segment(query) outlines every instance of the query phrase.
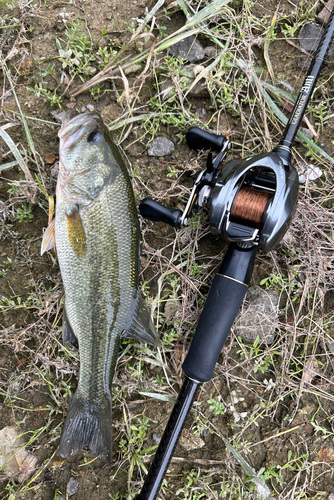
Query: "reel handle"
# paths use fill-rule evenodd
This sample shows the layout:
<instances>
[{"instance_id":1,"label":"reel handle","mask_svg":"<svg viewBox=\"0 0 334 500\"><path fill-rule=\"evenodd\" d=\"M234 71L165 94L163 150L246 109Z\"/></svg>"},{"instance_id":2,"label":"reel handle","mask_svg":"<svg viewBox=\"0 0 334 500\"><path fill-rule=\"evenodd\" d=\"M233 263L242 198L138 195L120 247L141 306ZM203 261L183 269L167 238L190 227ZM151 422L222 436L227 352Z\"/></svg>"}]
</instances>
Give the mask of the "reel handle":
<instances>
[{"instance_id":1,"label":"reel handle","mask_svg":"<svg viewBox=\"0 0 334 500\"><path fill-rule=\"evenodd\" d=\"M177 228L181 227L181 217L183 212L181 210L169 208L149 198L144 198L146 199L142 200L139 206L139 212L143 217L152 221L157 221L167 223L173 227Z\"/></svg>"},{"instance_id":2,"label":"reel handle","mask_svg":"<svg viewBox=\"0 0 334 500\"><path fill-rule=\"evenodd\" d=\"M227 140L226 136L213 134L201 129L198 127L191 127L186 134L186 141L189 148L196 151L203 150L211 149L212 151L219 152L223 149Z\"/></svg>"}]
</instances>

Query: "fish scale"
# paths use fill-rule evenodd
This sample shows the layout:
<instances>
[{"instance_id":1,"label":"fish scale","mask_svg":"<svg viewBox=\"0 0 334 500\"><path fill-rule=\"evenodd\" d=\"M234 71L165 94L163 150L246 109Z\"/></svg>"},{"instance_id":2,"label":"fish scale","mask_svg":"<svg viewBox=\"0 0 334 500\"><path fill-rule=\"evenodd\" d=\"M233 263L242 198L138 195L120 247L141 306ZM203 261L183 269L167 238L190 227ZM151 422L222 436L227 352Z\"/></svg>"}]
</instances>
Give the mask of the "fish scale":
<instances>
[{"instance_id":1,"label":"fish scale","mask_svg":"<svg viewBox=\"0 0 334 500\"><path fill-rule=\"evenodd\" d=\"M62 432L60 443L60 453L63 457L72 456L86 446L103 460L110 462L112 447L111 418L111 387L121 337L125 336L157 345L157 337L147 309L138 287L140 230L130 178L120 155L101 119L97 113L86 113L66 119L60 131L60 168L57 186L55 237L59 264L65 292L65 306L63 324L63 341L69 341L79 346L80 370L77 390L72 400ZM43 239L50 240L51 229L46 231Z\"/></svg>"},{"instance_id":2,"label":"fish scale","mask_svg":"<svg viewBox=\"0 0 334 500\"><path fill-rule=\"evenodd\" d=\"M109 351L113 349L113 344L122 331L126 327L127 313L131 305L131 298L138 284L130 265L124 265L131 262L132 246L138 246L138 242L133 240L130 248L116 244L125 240L127 235L131 230L130 226L136 221L126 220L126 211L113 211L113 206L118 206L122 185L118 183L106 187L93 207L83 208L81 216L86 237L87 251L86 257L81 262L70 247L66 233L65 206L58 207L64 217L56 217L56 233L66 236L60 240L64 250L60 249L57 238L57 246L64 258L59 260L66 294L66 310L68 319L74 332L78 332L81 366L79 384L79 390L85 392L86 397L99 401L105 394L110 392L109 385L105 387L105 377L103 371L109 368L113 371L113 367L108 367L108 356L102 365L101 358L107 357ZM121 296L120 301L123 307L118 307L113 300L102 300L96 301L95 297L106 297L108 287ZM107 311L108 305L112 307L115 314L108 318ZM107 330L109 349L105 352L105 332ZM99 370L97 379L91 379L90 373ZM106 250L98 254L95 252L95 248L100 246ZM95 325L91 324L90 320L95 319ZM108 207L103 213L102 207ZM113 205L109 203L113 199Z\"/></svg>"}]
</instances>

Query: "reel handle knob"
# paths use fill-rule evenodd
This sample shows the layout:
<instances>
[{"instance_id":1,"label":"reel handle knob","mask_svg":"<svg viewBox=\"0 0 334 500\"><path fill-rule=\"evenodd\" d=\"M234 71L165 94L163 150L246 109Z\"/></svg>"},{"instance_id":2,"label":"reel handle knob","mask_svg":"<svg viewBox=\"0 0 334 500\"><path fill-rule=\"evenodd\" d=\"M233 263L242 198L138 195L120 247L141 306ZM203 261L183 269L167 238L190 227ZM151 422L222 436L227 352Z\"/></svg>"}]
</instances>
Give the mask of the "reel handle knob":
<instances>
[{"instance_id":1,"label":"reel handle knob","mask_svg":"<svg viewBox=\"0 0 334 500\"><path fill-rule=\"evenodd\" d=\"M222 150L227 139L225 136L213 134L201 129L198 127L191 127L186 134L186 141L189 148L198 151L203 149L205 150L210 149L216 152L220 152Z\"/></svg>"},{"instance_id":2,"label":"reel handle knob","mask_svg":"<svg viewBox=\"0 0 334 500\"><path fill-rule=\"evenodd\" d=\"M172 209L165 206L149 198L144 198L146 199L142 200L139 206L139 211L142 216L152 221L157 221L166 223L176 228L182 227L180 222L182 214L182 211L177 209Z\"/></svg>"}]
</instances>

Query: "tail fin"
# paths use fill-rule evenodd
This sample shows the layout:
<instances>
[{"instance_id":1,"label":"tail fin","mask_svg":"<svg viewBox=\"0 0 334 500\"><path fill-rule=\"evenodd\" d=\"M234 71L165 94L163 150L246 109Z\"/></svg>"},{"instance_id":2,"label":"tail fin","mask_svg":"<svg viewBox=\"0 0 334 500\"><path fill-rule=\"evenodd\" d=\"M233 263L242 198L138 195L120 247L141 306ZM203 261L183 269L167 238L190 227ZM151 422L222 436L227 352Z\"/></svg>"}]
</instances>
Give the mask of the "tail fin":
<instances>
[{"instance_id":1,"label":"tail fin","mask_svg":"<svg viewBox=\"0 0 334 500\"><path fill-rule=\"evenodd\" d=\"M111 402L107 398L104 403L95 403L90 401L86 401L76 393L70 406L61 436L59 449L60 455L64 458L74 455L86 446L97 456L105 462L110 463L112 450L112 426L111 419L112 413Z\"/></svg>"}]
</instances>

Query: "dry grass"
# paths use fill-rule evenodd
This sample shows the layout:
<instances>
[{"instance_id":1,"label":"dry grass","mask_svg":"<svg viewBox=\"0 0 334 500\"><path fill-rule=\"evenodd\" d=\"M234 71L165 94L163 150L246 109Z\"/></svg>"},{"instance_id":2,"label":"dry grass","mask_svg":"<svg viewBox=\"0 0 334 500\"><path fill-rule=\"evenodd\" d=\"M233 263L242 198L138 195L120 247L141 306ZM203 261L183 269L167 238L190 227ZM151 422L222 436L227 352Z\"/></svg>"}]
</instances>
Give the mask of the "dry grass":
<instances>
[{"instance_id":1,"label":"dry grass","mask_svg":"<svg viewBox=\"0 0 334 500\"><path fill-rule=\"evenodd\" d=\"M333 185L332 147L328 132L334 128L332 113L333 73L328 65L320 79L309 119L319 136L316 147L298 143L293 157L297 169L303 160L322 168L323 176L302 186L296 215L281 244L268 255L259 255L254 285L271 275L270 286L280 298L280 316L272 346L247 345L232 331L217 364L213 380L202 387L187 425L191 436L199 436L206 443L203 448L187 451L180 445L162 488L161 499L187 498L192 500L207 498L256 499L256 494L281 500L328 499L333 487L334 436L333 349L334 336ZM69 96L84 90L87 103L92 99L86 90L109 78L111 103L119 106L119 116L110 123L128 159L137 200L149 195L169 206L183 208L192 187L192 175L205 166L205 155L189 154L181 140L190 123L229 135L232 142L231 157L243 157L272 149L283 131L282 115L293 98L285 83L298 90L306 71L296 69L297 51L283 40L292 36L282 30L298 25L313 17L314 2L302 2L295 11L286 1L276 13L261 19L254 12L256 2L246 1L242 11L239 5L226 2L187 2L171 3L166 14L161 8L127 34L132 43L123 47L85 86L78 89L80 68L68 69L69 91L61 97L64 87L38 101L51 110L52 102L70 103ZM54 254L39 257L40 234L47 221L49 195L53 194L56 179L42 161L50 146L42 133L55 134L59 125L32 120L25 100L17 97L20 108L14 114L5 103L5 96L14 91L20 97L20 75L14 69L26 57L22 26L26 29L35 16L45 14L42 3L35 10L29 2L14 2L15 6L2 21L2 95L1 128L3 163L16 161L20 164L1 170L1 250L0 254L1 288L1 424L17 423L22 432L28 432L30 450L39 457L39 465L31 479L21 485L15 477L2 483L1 498L43 498L46 474L51 468L55 484L52 495L64 494L70 468L93 484L103 468L86 450L71 465L59 464L56 452L60 430L78 374L78 352L61 344L62 285ZM215 271L227 247L210 234L206 213L194 217L189 226L179 231L141 219L143 242L141 278L162 340L162 348L157 350L127 342L122 348L113 386L115 453L113 465L100 481L106 488L104 499L132 498L142 483L156 443L153 433L160 436L183 379L181 367ZM202 43L218 49L211 59L206 59L195 78L190 78L192 70L165 52L174 41L184 37L187 29L200 37ZM154 159L144 164L146 146L162 130L177 139L177 155L166 161ZM186 26L175 32L165 15L176 16L180 9L188 16ZM206 88L207 96L198 100L190 92L199 82ZM166 97L159 83L168 77L172 82L172 93ZM130 65L142 64L134 75L125 72ZM283 64L278 64L283 46L288 55ZM136 53L136 43L145 41L145 50ZM169 37L162 37L164 23L168 25ZM207 114L201 119L197 110L205 107ZM97 49L87 45L91 57Z\"/></svg>"}]
</instances>

